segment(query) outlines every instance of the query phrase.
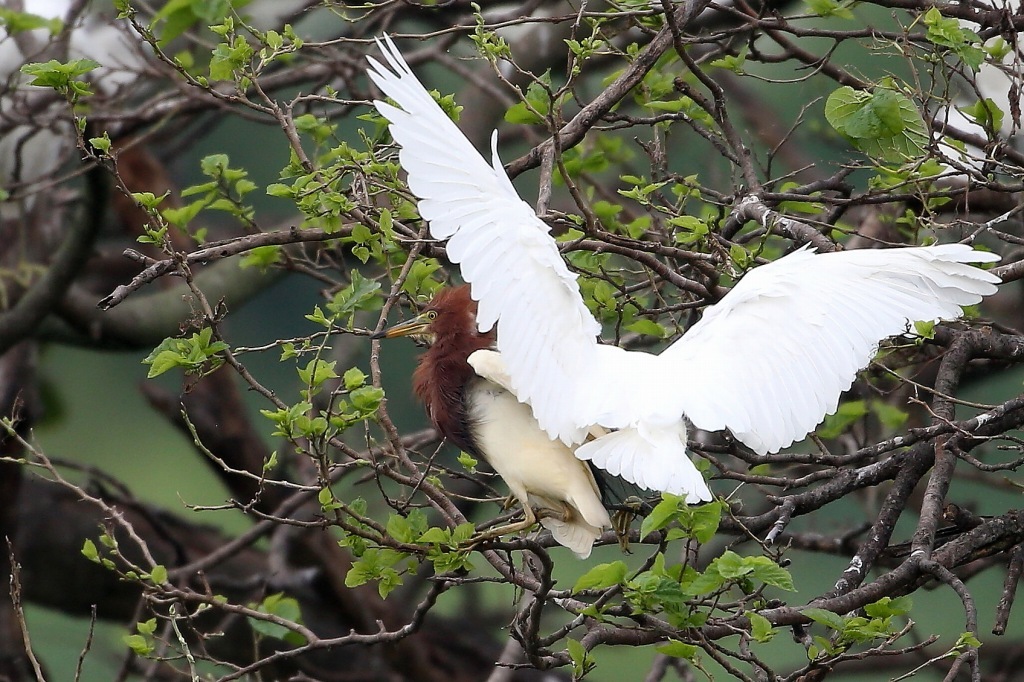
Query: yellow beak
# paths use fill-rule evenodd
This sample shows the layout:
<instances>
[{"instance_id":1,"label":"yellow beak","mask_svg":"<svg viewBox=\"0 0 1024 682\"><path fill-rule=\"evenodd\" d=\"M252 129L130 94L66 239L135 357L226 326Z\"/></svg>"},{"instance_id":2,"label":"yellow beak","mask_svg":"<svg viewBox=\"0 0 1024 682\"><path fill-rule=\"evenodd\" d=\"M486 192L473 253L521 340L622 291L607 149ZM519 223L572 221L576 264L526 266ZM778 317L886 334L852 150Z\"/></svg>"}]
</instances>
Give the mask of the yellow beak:
<instances>
[{"instance_id":1,"label":"yellow beak","mask_svg":"<svg viewBox=\"0 0 1024 682\"><path fill-rule=\"evenodd\" d=\"M374 339L387 338L395 338L404 336L425 337L429 337L428 329L431 321L428 317L427 313L423 313L412 319L401 322L393 326L376 333L370 337Z\"/></svg>"}]
</instances>

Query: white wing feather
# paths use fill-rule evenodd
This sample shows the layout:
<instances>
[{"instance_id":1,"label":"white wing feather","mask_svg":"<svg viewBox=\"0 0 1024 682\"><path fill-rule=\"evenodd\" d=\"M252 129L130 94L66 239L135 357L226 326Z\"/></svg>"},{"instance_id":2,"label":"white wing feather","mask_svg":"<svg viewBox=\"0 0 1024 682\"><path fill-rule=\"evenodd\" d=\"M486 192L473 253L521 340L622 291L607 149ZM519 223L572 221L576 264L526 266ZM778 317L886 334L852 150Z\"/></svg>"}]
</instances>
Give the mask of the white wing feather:
<instances>
[{"instance_id":1,"label":"white wing feather","mask_svg":"<svg viewBox=\"0 0 1024 682\"><path fill-rule=\"evenodd\" d=\"M851 251L817 254L806 248L750 272L685 335L662 352L663 372L686 379L677 386L672 396L673 408L681 410L697 427L709 430L729 429L742 442L758 453L774 452L809 434L825 415L836 411L840 394L851 386L857 372L869 363L880 340L907 330L911 322L958 318L963 306L974 304L995 291L999 278L968 263L996 261L999 257L958 243L933 247Z\"/></svg>"},{"instance_id":2,"label":"white wing feather","mask_svg":"<svg viewBox=\"0 0 1024 682\"><path fill-rule=\"evenodd\" d=\"M472 297L479 301L478 325L483 332L497 323L498 348L510 370L513 391L519 399L531 405L543 430L568 444L581 442L587 430L573 410L579 391L577 377L585 376L601 328L583 303L576 278L560 255L548 227L516 193L497 156L494 136L494 165L488 165L420 83L387 36L380 47L390 70L371 57L369 75L376 85L401 108L375 100L378 111L391 122L392 136L401 147L399 159L408 176L409 189L420 199L419 210L435 239L448 239L448 257L460 266L463 278L472 285Z\"/></svg>"},{"instance_id":3,"label":"white wing feather","mask_svg":"<svg viewBox=\"0 0 1024 682\"><path fill-rule=\"evenodd\" d=\"M492 138L493 164L488 165L418 81L388 37L380 46L390 70L371 58L369 76L398 106L375 101L401 150L400 160L433 237L448 240L447 251L479 302L478 324L483 331L497 324L497 345L508 371L509 390L531 407L541 427L553 438L579 445L576 456L645 487L685 495L690 502L712 499L703 478L686 455L684 413L698 428L729 431L759 454L777 450L805 436L837 406L840 395L870 359L880 339L903 332L912 321L950 319L995 290L999 278L968 264L995 261L998 257L960 245L818 254L804 248L749 273L681 338L658 356L596 344L600 328L582 301L575 275L569 271L545 225L516 193L497 158L496 137ZM584 443L589 429L597 425L616 431Z\"/></svg>"}]
</instances>

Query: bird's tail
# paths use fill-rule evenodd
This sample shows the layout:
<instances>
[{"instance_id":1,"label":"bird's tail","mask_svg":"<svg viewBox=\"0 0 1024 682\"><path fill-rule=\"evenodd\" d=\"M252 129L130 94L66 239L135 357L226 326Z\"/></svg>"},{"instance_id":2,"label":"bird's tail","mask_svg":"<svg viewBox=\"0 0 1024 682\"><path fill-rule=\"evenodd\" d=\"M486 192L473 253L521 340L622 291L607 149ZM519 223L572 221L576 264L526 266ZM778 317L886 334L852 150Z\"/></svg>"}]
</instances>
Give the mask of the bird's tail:
<instances>
[{"instance_id":1,"label":"bird's tail","mask_svg":"<svg viewBox=\"0 0 1024 682\"><path fill-rule=\"evenodd\" d=\"M584 519L577 517L567 521L562 518L552 517L540 518L541 525L550 531L557 542L573 551L581 560L590 557L593 545L602 534L602 529L588 523Z\"/></svg>"},{"instance_id":2,"label":"bird's tail","mask_svg":"<svg viewBox=\"0 0 1024 682\"><path fill-rule=\"evenodd\" d=\"M645 488L685 496L689 503L713 500L712 495L702 475L690 459L686 451L686 437L683 423L679 422L661 427L628 427L601 436L578 447L574 453L578 458Z\"/></svg>"}]
</instances>

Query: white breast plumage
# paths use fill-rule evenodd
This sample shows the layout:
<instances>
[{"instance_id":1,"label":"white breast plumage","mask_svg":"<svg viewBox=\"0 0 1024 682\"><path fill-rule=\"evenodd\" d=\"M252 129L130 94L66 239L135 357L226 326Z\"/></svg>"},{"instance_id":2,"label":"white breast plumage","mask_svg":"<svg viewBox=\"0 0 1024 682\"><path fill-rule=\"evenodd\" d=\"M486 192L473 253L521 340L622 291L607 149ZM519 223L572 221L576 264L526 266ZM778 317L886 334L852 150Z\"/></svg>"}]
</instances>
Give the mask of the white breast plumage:
<instances>
[{"instance_id":1,"label":"white breast plumage","mask_svg":"<svg viewBox=\"0 0 1024 682\"><path fill-rule=\"evenodd\" d=\"M465 398L472 439L479 452L506 482L512 493L524 507L528 505L538 511L540 523L551 531L556 540L584 558L590 554L592 544L611 523L608 513L601 502L599 489L587 464L576 458L571 449L559 441L550 439L539 427L528 406L520 402L504 388L488 378L480 377L469 384ZM482 365L500 366L500 356L494 351L479 351L472 356L474 367L479 374Z\"/></svg>"}]
</instances>

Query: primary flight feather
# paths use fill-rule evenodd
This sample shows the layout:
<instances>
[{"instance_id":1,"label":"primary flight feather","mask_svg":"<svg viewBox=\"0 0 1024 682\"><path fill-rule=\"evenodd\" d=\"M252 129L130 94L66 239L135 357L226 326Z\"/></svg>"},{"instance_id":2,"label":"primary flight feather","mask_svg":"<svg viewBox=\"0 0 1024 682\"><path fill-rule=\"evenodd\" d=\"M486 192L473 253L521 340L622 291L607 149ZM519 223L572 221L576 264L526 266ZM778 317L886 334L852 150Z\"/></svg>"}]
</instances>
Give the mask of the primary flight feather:
<instances>
[{"instance_id":1,"label":"primary flight feather","mask_svg":"<svg viewBox=\"0 0 1024 682\"><path fill-rule=\"evenodd\" d=\"M774 452L807 435L827 414L836 411L840 395L872 357L880 340L904 331L911 322L954 318L995 290L999 278L970 264L996 261L999 257L961 244L818 254L806 247L748 273L721 301L707 309L699 322L658 355L599 344L600 326L583 303L575 275L569 271L547 226L516 193L498 158L496 133L492 140L492 164L487 163L426 91L387 36L379 45L388 66L370 57L369 77L394 104L375 100L375 107L388 120L410 188L434 239L448 240L447 251L479 302L477 322L482 332L496 326L496 344L511 393L531 407L540 429L574 449L576 456L644 487L682 495L692 502L712 499L707 485L686 453L686 419L702 430L727 430L756 453ZM471 355L468 362L486 377L486 363Z\"/></svg>"}]
</instances>

